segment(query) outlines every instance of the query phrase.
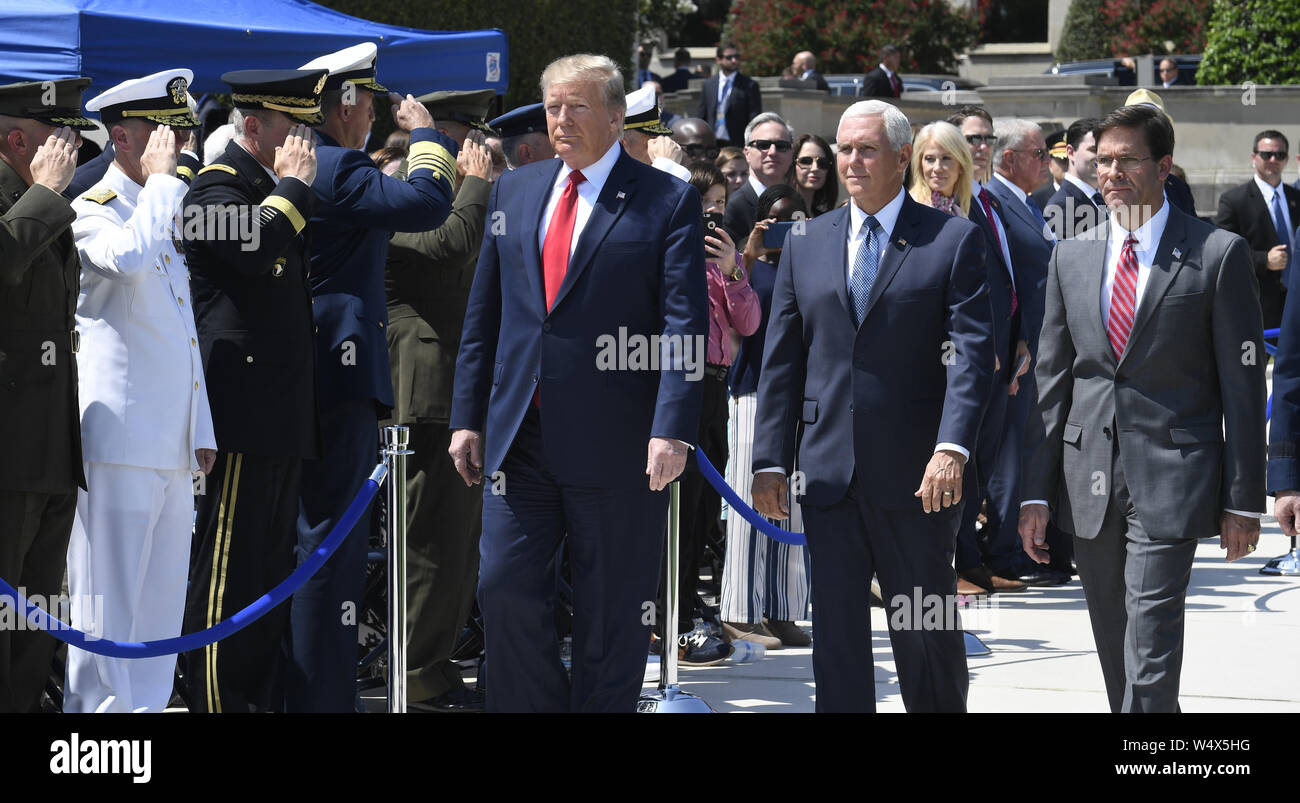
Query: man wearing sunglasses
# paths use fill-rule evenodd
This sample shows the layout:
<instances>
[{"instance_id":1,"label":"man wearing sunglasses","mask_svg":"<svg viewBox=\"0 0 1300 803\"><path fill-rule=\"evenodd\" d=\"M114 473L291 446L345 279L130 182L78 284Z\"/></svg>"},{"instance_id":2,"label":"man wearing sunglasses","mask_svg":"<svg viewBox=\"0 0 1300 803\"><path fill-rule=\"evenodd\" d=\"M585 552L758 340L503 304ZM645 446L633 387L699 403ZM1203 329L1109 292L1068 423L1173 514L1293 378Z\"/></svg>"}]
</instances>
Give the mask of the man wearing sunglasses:
<instances>
[{"instance_id":1,"label":"man wearing sunglasses","mask_svg":"<svg viewBox=\"0 0 1300 803\"><path fill-rule=\"evenodd\" d=\"M1287 270L1294 245L1296 227L1300 222L1300 190L1282 183L1281 175L1287 163L1289 144L1285 135L1275 130L1265 130L1255 136L1251 158L1254 174L1250 181L1222 193L1215 221L1216 225L1240 235L1248 242L1259 287L1264 329L1280 327L1287 288Z\"/></svg>"},{"instance_id":2,"label":"man wearing sunglasses","mask_svg":"<svg viewBox=\"0 0 1300 803\"><path fill-rule=\"evenodd\" d=\"M714 129L719 146L741 145L741 133L762 110L761 94L758 84L751 78L739 72L740 54L735 44L723 43L717 47L716 58L718 73L705 80L695 116L705 120Z\"/></svg>"},{"instance_id":3,"label":"man wearing sunglasses","mask_svg":"<svg viewBox=\"0 0 1300 803\"><path fill-rule=\"evenodd\" d=\"M745 156L750 169L747 183L729 199L724 218L724 226L736 243L745 242L754 226L758 198L767 187L786 182L793 162L794 131L779 114L768 112L757 115L744 130Z\"/></svg>"}]
</instances>

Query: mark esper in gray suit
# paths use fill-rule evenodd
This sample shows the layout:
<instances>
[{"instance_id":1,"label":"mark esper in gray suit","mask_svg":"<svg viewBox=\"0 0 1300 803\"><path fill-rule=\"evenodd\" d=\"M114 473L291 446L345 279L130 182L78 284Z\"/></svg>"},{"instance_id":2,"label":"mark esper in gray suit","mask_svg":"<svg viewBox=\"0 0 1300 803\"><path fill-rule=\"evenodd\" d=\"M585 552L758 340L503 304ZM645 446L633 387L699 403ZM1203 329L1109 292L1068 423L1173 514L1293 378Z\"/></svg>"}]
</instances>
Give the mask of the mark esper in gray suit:
<instances>
[{"instance_id":1,"label":"mark esper in gray suit","mask_svg":"<svg viewBox=\"0 0 1300 803\"><path fill-rule=\"evenodd\" d=\"M1184 214L1163 201L1162 184L1172 165L1173 131L1165 115L1151 107L1133 105L1110 112L1096 128L1100 189L1112 214L1109 222L1074 239L1059 241L1051 258L1037 368L1038 406L1028 423L1019 529L1026 552L1040 564L1048 561L1043 534L1050 512L1064 532L1070 531L1112 712L1176 712L1183 651L1184 605L1197 539L1219 534L1229 562L1254 551L1265 503L1265 357L1258 290L1245 240Z\"/></svg>"}]
</instances>

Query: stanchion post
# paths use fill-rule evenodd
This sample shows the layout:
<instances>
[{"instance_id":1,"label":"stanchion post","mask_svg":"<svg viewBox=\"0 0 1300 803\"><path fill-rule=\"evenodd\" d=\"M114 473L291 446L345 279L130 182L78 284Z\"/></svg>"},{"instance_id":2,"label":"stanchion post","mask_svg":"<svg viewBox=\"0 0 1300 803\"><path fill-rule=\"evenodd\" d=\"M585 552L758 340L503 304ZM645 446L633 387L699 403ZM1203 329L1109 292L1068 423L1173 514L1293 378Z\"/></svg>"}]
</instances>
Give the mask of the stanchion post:
<instances>
[{"instance_id":1,"label":"stanchion post","mask_svg":"<svg viewBox=\"0 0 1300 803\"><path fill-rule=\"evenodd\" d=\"M406 623L406 544L407 512L406 457L413 453L409 448L409 428L404 426L390 426L385 428L384 462L388 469L387 544L388 556L388 713L405 713L407 704L406 651L407 628Z\"/></svg>"},{"instance_id":2,"label":"stanchion post","mask_svg":"<svg viewBox=\"0 0 1300 803\"><path fill-rule=\"evenodd\" d=\"M664 638L659 687L657 691L642 693L636 710L640 713L713 713L712 709L703 699L677 688L678 650L678 589L681 581L679 551L680 489L678 481L669 485L669 501L665 575Z\"/></svg>"}]
</instances>

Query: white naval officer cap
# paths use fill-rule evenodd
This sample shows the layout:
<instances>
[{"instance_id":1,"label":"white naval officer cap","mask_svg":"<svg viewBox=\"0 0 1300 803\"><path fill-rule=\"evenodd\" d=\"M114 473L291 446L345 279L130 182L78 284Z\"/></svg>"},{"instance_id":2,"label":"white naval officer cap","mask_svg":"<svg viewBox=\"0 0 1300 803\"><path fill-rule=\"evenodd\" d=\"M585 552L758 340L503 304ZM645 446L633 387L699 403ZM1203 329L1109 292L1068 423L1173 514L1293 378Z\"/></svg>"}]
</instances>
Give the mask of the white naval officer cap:
<instances>
[{"instance_id":1,"label":"white naval officer cap","mask_svg":"<svg viewBox=\"0 0 1300 803\"><path fill-rule=\"evenodd\" d=\"M671 135L672 131L661 123L660 110L654 86L648 83L640 88L626 95L625 130L637 130L649 136L662 136Z\"/></svg>"},{"instance_id":2,"label":"white naval officer cap","mask_svg":"<svg viewBox=\"0 0 1300 803\"><path fill-rule=\"evenodd\" d=\"M328 70L328 76L322 91L340 90L345 82L364 88L378 94L385 94L389 91L376 80L377 45L371 42L364 42L314 59L301 66L300 70Z\"/></svg>"},{"instance_id":3,"label":"white naval officer cap","mask_svg":"<svg viewBox=\"0 0 1300 803\"><path fill-rule=\"evenodd\" d=\"M193 78L192 70L180 68L158 72L141 78L127 80L106 90L85 104L86 111L99 112L102 123L108 126L123 119L136 118L180 128L196 127L200 124L190 109L188 88Z\"/></svg>"}]
</instances>

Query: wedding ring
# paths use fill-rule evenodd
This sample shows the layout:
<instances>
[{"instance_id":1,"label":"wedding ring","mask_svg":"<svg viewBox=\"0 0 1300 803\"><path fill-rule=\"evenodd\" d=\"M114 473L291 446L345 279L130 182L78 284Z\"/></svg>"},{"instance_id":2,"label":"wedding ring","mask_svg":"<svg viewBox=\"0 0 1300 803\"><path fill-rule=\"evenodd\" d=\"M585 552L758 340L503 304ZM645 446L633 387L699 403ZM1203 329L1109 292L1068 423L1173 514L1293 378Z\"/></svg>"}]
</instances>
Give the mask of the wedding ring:
<instances>
[{"instance_id":1,"label":"wedding ring","mask_svg":"<svg viewBox=\"0 0 1300 803\"><path fill-rule=\"evenodd\" d=\"M1254 544L1249 544L1247 550L1248 554L1253 552L1256 551L1256 545Z\"/></svg>"}]
</instances>

